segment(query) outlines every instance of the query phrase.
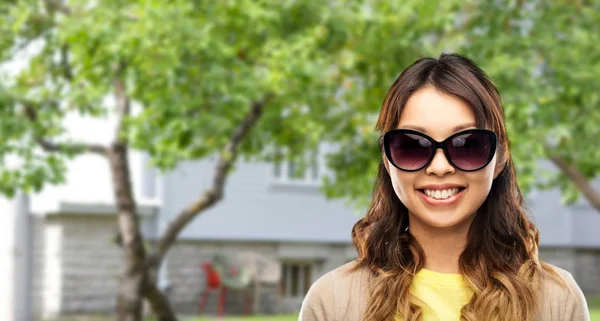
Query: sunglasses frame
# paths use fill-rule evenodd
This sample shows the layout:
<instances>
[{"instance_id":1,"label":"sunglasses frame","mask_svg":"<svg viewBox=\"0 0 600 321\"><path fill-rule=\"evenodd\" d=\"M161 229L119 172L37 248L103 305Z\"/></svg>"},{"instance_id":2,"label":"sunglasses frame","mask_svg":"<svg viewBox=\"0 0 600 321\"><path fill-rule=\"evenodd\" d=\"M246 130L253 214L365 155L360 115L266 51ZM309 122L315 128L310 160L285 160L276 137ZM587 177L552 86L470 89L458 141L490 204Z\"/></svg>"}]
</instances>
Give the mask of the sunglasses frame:
<instances>
[{"instance_id":1,"label":"sunglasses frame","mask_svg":"<svg viewBox=\"0 0 600 321\"><path fill-rule=\"evenodd\" d=\"M469 129L451 135L443 141L439 142L424 133L418 131L406 129L394 129L385 133L383 137L383 145L386 156L393 166L400 170L408 172L415 172L427 167L431 162L435 156L437 150L442 149L448 163L456 169L465 172L472 172L480 170L486 167L494 157L497 145L497 137L495 133L489 130L483 129ZM489 136L491 148L488 158L484 164L478 168L470 170L464 170L457 166L452 160L447 149L447 143L457 136L461 136L470 133L482 133ZM405 134L414 134L424 138L431 142L433 147L433 151L428 160L423 166L417 169L411 170L404 169L398 166L393 160L391 156L390 147L392 137L398 133Z\"/></svg>"}]
</instances>

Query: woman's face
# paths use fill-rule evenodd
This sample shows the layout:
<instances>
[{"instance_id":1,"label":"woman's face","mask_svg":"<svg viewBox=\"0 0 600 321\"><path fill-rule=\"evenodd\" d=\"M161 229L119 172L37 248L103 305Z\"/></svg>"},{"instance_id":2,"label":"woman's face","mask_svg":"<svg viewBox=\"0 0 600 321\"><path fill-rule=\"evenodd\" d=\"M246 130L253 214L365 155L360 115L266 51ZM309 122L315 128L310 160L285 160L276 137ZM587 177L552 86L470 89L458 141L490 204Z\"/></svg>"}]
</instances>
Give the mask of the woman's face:
<instances>
[{"instance_id":1,"label":"woman's face","mask_svg":"<svg viewBox=\"0 0 600 321\"><path fill-rule=\"evenodd\" d=\"M488 165L482 169L474 172L463 172L451 166L442 150L438 149L429 165L423 169L415 172L408 172L400 170L393 166L384 154L384 163L391 177L393 187L398 197L408 209L411 229L422 228L468 229L475 214L486 198L490 191L493 179L498 175L501 169L496 164L496 154ZM427 86L417 91L410 96L401 115L398 128L418 130L440 142L455 133L468 129L476 128L476 118L471 108L461 100L457 98L438 91L433 87ZM454 199L448 195L455 194L458 188L458 192Z\"/></svg>"}]
</instances>

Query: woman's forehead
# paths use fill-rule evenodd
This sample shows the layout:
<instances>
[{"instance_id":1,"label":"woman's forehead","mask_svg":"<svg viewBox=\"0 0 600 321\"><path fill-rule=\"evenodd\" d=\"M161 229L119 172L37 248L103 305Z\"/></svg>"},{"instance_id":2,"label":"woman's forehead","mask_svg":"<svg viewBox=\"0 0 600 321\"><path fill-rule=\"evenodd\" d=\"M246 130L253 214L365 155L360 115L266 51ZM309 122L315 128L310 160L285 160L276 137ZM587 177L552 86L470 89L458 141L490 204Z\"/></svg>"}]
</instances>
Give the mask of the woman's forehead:
<instances>
[{"instance_id":1,"label":"woman's forehead","mask_svg":"<svg viewBox=\"0 0 600 321\"><path fill-rule=\"evenodd\" d=\"M412 94L407 101L403 109L398 122L398 128L414 129L425 133L436 139L442 139L460 130L478 127L475 114L470 106L460 99L456 97L439 91L432 87L426 87Z\"/></svg>"}]
</instances>

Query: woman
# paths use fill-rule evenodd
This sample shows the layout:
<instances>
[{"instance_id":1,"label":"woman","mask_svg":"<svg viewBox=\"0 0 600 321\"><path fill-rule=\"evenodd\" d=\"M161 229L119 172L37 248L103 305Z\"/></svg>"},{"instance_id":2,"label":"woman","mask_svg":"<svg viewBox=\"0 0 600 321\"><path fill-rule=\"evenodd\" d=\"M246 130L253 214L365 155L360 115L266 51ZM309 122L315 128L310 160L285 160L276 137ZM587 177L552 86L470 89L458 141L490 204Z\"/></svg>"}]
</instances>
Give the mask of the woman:
<instances>
[{"instance_id":1,"label":"woman","mask_svg":"<svg viewBox=\"0 0 600 321\"><path fill-rule=\"evenodd\" d=\"M365 217L358 221L353 228L352 237L358 252L358 259L332 271L314 283L304 301L300 316L301 321L324 321L493 320L580 321L589 320L589 314L583 294L569 273L538 260L539 233L536 227L530 222L522 205L522 194L517 184L504 123L504 116L499 94L484 72L468 59L458 55L444 54L438 59L426 58L417 61L400 75L390 89L384 101L376 127L381 133L382 158L371 205Z\"/></svg>"}]
</instances>

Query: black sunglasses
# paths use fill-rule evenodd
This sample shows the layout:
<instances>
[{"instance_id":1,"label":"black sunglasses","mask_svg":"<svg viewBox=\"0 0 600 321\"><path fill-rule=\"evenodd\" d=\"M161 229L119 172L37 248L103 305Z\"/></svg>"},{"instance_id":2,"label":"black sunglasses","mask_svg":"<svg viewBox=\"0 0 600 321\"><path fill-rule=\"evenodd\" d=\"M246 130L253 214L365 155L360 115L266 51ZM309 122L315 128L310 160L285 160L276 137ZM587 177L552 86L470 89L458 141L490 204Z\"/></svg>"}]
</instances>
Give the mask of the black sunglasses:
<instances>
[{"instance_id":1,"label":"black sunglasses","mask_svg":"<svg viewBox=\"0 0 600 321\"><path fill-rule=\"evenodd\" d=\"M441 142L436 141L430 137L420 132L406 129L396 129L385 133L383 139L384 147L386 156L395 167L404 171L418 171L428 166L434 157L437 149L442 149L449 163L454 167L462 171L470 172L479 170L488 165L493 158L496 148L497 137L494 132L482 129L472 129L459 132L449 137Z\"/></svg>"}]
</instances>

